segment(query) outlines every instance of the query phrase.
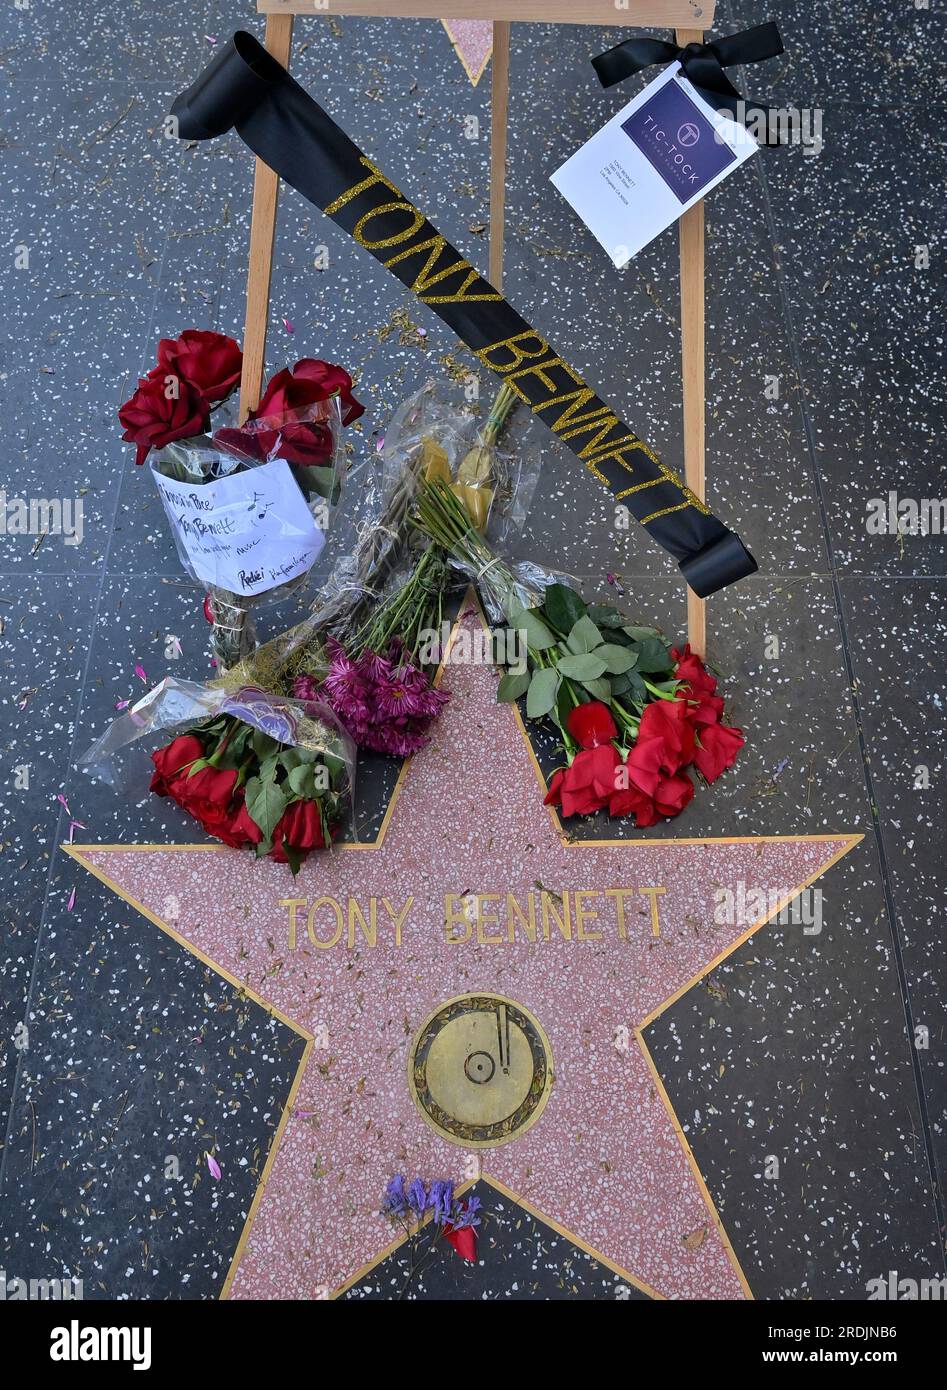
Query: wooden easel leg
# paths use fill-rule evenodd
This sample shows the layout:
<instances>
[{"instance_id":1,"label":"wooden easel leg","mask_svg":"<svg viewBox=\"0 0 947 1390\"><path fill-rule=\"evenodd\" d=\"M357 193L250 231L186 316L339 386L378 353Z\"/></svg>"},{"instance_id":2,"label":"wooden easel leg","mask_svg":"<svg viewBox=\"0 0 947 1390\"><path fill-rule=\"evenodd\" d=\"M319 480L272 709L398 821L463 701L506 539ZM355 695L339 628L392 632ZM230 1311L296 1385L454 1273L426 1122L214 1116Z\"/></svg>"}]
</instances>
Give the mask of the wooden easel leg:
<instances>
[{"instance_id":1,"label":"wooden easel leg","mask_svg":"<svg viewBox=\"0 0 947 1390\"><path fill-rule=\"evenodd\" d=\"M240 397L240 419L257 406L262 389L279 181L277 174L258 158L255 162L254 187L251 218L246 314L243 349L243 364ZM265 47L283 66L288 66L293 32L293 16L289 14L269 14L266 21Z\"/></svg>"},{"instance_id":2,"label":"wooden easel leg","mask_svg":"<svg viewBox=\"0 0 947 1390\"><path fill-rule=\"evenodd\" d=\"M680 261L684 460L687 486L703 501L705 497L705 402L704 205L702 200L682 215L679 226ZM688 588L687 595L687 616L688 640L693 650L705 657L707 652L706 603ZM701 31L679 30L676 37L679 45L704 39Z\"/></svg>"},{"instance_id":3,"label":"wooden easel leg","mask_svg":"<svg viewBox=\"0 0 947 1390\"><path fill-rule=\"evenodd\" d=\"M510 22L496 20L493 25L491 123L490 225L489 232L489 281L497 289L502 290L504 247L505 184L507 161L507 138L509 89Z\"/></svg>"}]
</instances>

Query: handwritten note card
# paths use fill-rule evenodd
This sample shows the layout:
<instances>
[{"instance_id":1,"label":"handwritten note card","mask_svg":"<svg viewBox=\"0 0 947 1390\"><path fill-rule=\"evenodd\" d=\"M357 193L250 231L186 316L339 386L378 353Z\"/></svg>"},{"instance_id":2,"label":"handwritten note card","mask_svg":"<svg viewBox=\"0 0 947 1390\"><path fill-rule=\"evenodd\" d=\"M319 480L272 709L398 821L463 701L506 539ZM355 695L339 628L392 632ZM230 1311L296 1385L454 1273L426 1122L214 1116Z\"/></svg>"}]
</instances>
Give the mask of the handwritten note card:
<instances>
[{"instance_id":1,"label":"handwritten note card","mask_svg":"<svg viewBox=\"0 0 947 1390\"><path fill-rule=\"evenodd\" d=\"M285 460L280 459L204 484L181 483L152 470L184 565L201 581L244 596L254 596L280 585L307 571L317 558L325 541Z\"/></svg>"}]
</instances>

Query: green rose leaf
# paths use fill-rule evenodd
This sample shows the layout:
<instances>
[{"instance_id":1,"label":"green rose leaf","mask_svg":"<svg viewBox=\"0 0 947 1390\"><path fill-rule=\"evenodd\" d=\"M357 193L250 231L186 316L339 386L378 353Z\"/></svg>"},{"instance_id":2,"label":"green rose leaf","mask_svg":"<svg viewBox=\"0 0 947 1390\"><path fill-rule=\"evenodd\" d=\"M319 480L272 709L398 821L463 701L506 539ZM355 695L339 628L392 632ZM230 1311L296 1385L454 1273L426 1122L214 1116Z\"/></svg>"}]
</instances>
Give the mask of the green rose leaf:
<instances>
[{"instance_id":1,"label":"green rose leaf","mask_svg":"<svg viewBox=\"0 0 947 1390\"><path fill-rule=\"evenodd\" d=\"M588 680L582 682L585 689L596 699L608 704L612 697L613 690L611 682L604 677Z\"/></svg>"},{"instance_id":2,"label":"green rose leaf","mask_svg":"<svg viewBox=\"0 0 947 1390\"><path fill-rule=\"evenodd\" d=\"M588 616L583 616L573 626L569 633L567 640L567 646L572 653L589 653L603 642L600 631Z\"/></svg>"},{"instance_id":3,"label":"green rose leaf","mask_svg":"<svg viewBox=\"0 0 947 1390\"><path fill-rule=\"evenodd\" d=\"M595 655L606 662L605 670L611 674L618 675L624 674L638 663L638 653L625 646L611 643L605 643L595 649Z\"/></svg>"},{"instance_id":4,"label":"green rose leaf","mask_svg":"<svg viewBox=\"0 0 947 1390\"><path fill-rule=\"evenodd\" d=\"M280 746L276 740L261 730L253 728L250 740L253 751L262 762Z\"/></svg>"},{"instance_id":5,"label":"green rose leaf","mask_svg":"<svg viewBox=\"0 0 947 1390\"><path fill-rule=\"evenodd\" d=\"M556 644L557 639L546 624L535 610L520 609L512 615L510 620L513 628L525 632L527 644L533 651L543 651Z\"/></svg>"},{"instance_id":6,"label":"green rose leaf","mask_svg":"<svg viewBox=\"0 0 947 1390\"><path fill-rule=\"evenodd\" d=\"M291 472L303 492L310 494L314 493L334 503L339 500L341 481L332 467L314 465L294 466Z\"/></svg>"},{"instance_id":7,"label":"green rose leaf","mask_svg":"<svg viewBox=\"0 0 947 1390\"><path fill-rule=\"evenodd\" d=\"M257 777L263 782L272 782L276 780L277 774L281 759L278 752L273 752L260 763L257 773Z\"/></svg>"},{"instance_id":8,"label":"green rose leaf","mask_svg":"<svg viewBox=\"0 0 947 1390\"><path fill-rule=\"evenodd\" d=\"M569 587L558 583L553 583L546 587L543 606L550 623L563 634L569 633L577 621L587 613L586 605L579 594Z\"/></svg>"},{"instance_id":9,"label":"green rose leaf","mask_svg":"<svg viewBox=\"0 0 947 1390\"><path fill-rule=\"evenodd\" d=\"M528 672L517 674L505 674L501 679L498 685L496 698L498 702L511 702L517 699L526 691L530 684L530 677Z\"/></svg>"},{"instance_id":10,"label":"green rose leaf","mask_svg":"<svg viewBox=\"0 0 947 1390\"><path fill-rule=\"evenodd\" d=\"M259 777L254 777L249 779L246 785L245 801L247 812L261 831L265 839L271 840L274 830L288 803L288 798L284 789L273 780L264 780Z\"/></svg>"},{"instance_id":11,"label":"green rose leaf","mask_svg":"<svg viewBox=\"0 0 947 1390\"><path fill-rule=\"evenodd\" d=\"M642 642L652 638L661 638L656 628L625 624L622 629L626 634L634 640Z\"/></svg>"},{"instance_id":12,"label":"green rose leaf","mask_svg":"<svg viewBox=\"0 0 947 1390\"><path fill-rule=\"evenodd\" d=\"M331 785L336 785L346 772L346 764L343 758L326 751L322 759ZM321 772L319 767L314 767L313 772L317 791L320 787L321 783L325 781L325 777Z\"/></svg>"},{"instance_id":13,"label":"green rose leaf","mask_svg":"<svg viewBox=\"0 0 947 1390\"><path fill-rule=\"evenodd\" d=\"M594 604L589 607L588 612L590 619L599 627L622 629L625 624L625 617L615 606Z\"/></svg>"},{"instance_id":14,"label":"green rose leaf","mask_svg":"<svg viewBox=\"0 0 947 1390\"><path fill-rule=\"evenodd\" d=\"M284 838L282 847L285 854L287 862L291 870L293 877L297 876L303 861L303 857L299 850L294 847Z\"/></svg>"},{"instance_id":15,"label":"green rose leaf","mask_svg":"<svg viewBox=\"0 0 947 1390\"><path fill-rule=\"evenodd\" d=\"M659 638L651 636L640 642L638 646L638 659L636 669L643 674L670 670L672 665L668 649L663 641Z\"/></svg>"},{"instance_id":16,"label":"green rose leaf","mask_svg":"<svg viewBox=\"0 0 947 1390\"><path fill-rule=\"evenodd\" d=\"M311 800L316 798L316 790L313 764L302 764L290 770L287 780L289 786L298 797Z\"/></svg>"},{"instance_id":17,"label":"green rose leaf","mask_svg":"<svg viewBox=\"0 0 947 1390\"><path fill-rule=\"evenodd\" d=\"M606 667L605 661L596 654L586 652L573 654L568 653L558 659L557 664L559 672L566 677L583 682L596 679L604 674Z\"/></svg>"},{"instance_id":18,"label":"green rose leaf","mask_svg":"<svg viewBox=\"0 0 947 1390\"><path fill-rule=\"evenodd\" d=\"M636 701L642 701L646 695L646 688L643 680L636 670L632 670L622 677L617 679L628 682L628 689Z\"/></svg>"},{"instance_id":19,"label":"green rose leaf","mask_svg":"<svg viewBox=\"0 0 947 1390\"><path fill-rule=\"evenodd\" d=\"M543 669L535 672L529 685L527 696L527 717L534 719L542 717L550 712L555 704L560 682L560 677L555 669Z\"/></svg>"}]
</instances>

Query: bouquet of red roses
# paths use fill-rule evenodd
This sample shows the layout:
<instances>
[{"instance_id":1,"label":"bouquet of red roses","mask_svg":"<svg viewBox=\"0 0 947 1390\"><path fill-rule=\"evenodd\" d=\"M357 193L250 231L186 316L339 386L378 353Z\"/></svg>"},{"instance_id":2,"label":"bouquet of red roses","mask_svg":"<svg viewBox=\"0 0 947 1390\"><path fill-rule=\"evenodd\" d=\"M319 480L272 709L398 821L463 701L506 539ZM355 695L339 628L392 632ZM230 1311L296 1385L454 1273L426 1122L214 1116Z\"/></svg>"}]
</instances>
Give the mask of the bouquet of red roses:
<instances>
[{"instance_id":1,"label":"bouquet of red roses","mask_svg":"<svg viewBox=\"0 0 947 1390\"><path fill-rule=\"evenodd\" d=\"M694 785L687 771L692 767L709 783L732 765L745 740L742 731L720 721L725 703L716 693L717 682L687 645L682 653L670 647L671 677L676 687L670 698L664 693L638 706L627 698L580 701L565 716L564 740L566 765L553 773L545 803L559 807L564 816L607 810L612 817L633 814L639 828L679 814L694 797Z\"/></svg>"},{"instance_id":2,"label":"bouquet of red roses","mask_svg":"<svg viewBox=\"0 0 947 1390\"><path fill-rule=\"evenodd\" d=\"M352 378L339 366L309 357L275 374L257 407L239 427L231 420L228 404L240 381L243 353L232 337L188 329L177 338L159 341L156 364L118 411L125 439L137 445L136 462L141 465L154 449L151 467L186 572L209 589L205 610L214 627L212 642L218 667L226 671L255 646L247 611L260 597L278 598L303 579L323 547L332 507L337 503L342 482L340 432L364 412L352 392ZM211 435L211 413L223 409L224 417Z\"/></svg>"},{"instance_id":3,"label":"bouquet of red roses","mask_svg":"<svg viewBox=\"0 0 947 1390\"><path fill-rule=\"evenodd\" d=\"M694 786L686 770L692 766L710 783L732 764L744 742L743 732L722 722L724 702L716 693L717 684L697 655L671 647L656 628L635 625L613 605L588 605L574 588L530 566L509 566L495 555L450 490L437 480L422 487L416 510L416 525L447 552L461 569L479 581L489 611L509 624L495 650L516 655L525 649L526 659L501 677L497 697L500 701L524 700L527 718L548 719L559 728L566 764L554 773L546 800L568 816L606 810L614 816L633 814L639 827L652 826L659 818L676 816L694 796Z\"/></svg>"},{"instance_id":4,"label":"bouquet of red roses","mask_svg":"<svg viewBox=\"0 0 947 1390\"><path fill-rule=\"evenodd\" d=\"M230 713L225 713L180 735L151 754L155 770L149 787L155 794L170 797L217 839L232 847L252 846L258 858L265 855L290 865L294 875L311 850L328 848L341 828L351 797L350 764L343 742L323 724L317 738L298 744L286 743Z\"/></svg>"}]
</instances>

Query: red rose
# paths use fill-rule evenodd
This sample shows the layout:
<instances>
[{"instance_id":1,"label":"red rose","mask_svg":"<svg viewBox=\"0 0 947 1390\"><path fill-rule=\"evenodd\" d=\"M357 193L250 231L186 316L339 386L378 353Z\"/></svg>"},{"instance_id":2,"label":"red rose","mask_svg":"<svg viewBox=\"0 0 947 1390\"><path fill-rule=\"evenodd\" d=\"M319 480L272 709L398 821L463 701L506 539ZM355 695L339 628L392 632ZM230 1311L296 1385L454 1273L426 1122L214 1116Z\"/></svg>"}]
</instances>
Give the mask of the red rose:
<instances>
[{"instance_id":1,"label":"red rose","mask_svg":"<svg viewBox=\"0 0 947 1390\"><path fill-rule=\"evenodd\" d=\"M700 772L708 782L714 781L727 768L733 765L739 751L744 745L745 739L742 731L731 726L715 723L700 727L699 742L694 753L694 762Z\"/></svg>"},{"instance_id":2,"label":"red rose","mask_svg":"<svg viewBox=\"0 0 947 1390\"><path fill-rule=\"evenodd\" d=\"M278 445L275 450L276 456L284 459L291 464L299 466L328 466L332 461L334 442L331 429L325 421L299 421L285 423L279 430L274 442ZM270 456L264 445L264 457Z\"/></svg>"},{"instance_id":3,"label":"red rose","mask_svg":"<svg viewBox=\"0 0 947 1390\"><path fill-rule=\"evenodd\" d=\"M611 815L620 816L634 813L638 827L647 827L655 824L660 816L669 817L679 814L694 796L694 787L689 778L683 773L668 777L656 777L652 795L644 791L631 779L635 774L629 765L629 774L626 779L627 785L617 789L609 801L609 811Z\"/></svg>"},{"instance_id":4,"label":"red rose","mask_svg":"<svg viewBox=\"0 0 947 1390\"><path fill-rule=\"evenodd\" d=\"M637 827L647 827L656 823L657 816L652 798L631 780L630 775L623 779L628 785L618 787L609 799L608 808L610 816L620 816L635 814Z\"/></svg>"},{"instance_id":5,"label":"red rose","mask_svg":"<svg viewBox=\"0 0 947 1390\"><path fill-rule=\"evenodd\" d=\"M577 705L567 716L567 730L583 749L589 749L606 743L617 736L617 728L609 708L599 700Z\"/></svg>"},{"instance_id":6,"label":"red rose","mask_svg":"<svg viewBox=\"0 0 947 1390\"><path fill-rule=\"evenodd\" d=\"M247 835L235 828L243 793L236 790L237 771L206 766L193 774L189 771L197 759L203 758L205 750L199 738L193 735L182 735L151 755L156 768L151 780L151 790L160 795L168 795L184 810L199 822L208 833L230 845L237 846L247 843Z\"/></svg>"},{"instance_id":7,"label":"red rose","mask_svg":"<svg viewBox=\"0 0 947 1390\"><path fill-rule=\"evenodd\" d=\"M293 369L294 377L317 383L325 393L320 399L327 399L333 395L338 394L340 401L342 424L346 427L364 414L365 407L352 395L353 382L348 373L339 366L317 359L302 359L296 363Z\"/></svg>"},{"instance_id":8,"label":"red rose","mask_svg":"<svg viewBox=\"0 0 947 1390\"><path fill-rule=\"evenodd\" d=\"M158 345L156 374L163 376L174 374L192 385L205 402L212 403L221 401L231 393L239 383L242 369L242 351L234 338L214 332L190 329L185 331L176 339L161 339Z\"/></svg>"},{"instance_id":9,"label":"red rose","mask_svg":"<svg viewBox=\"0 0 947 1390\"><path fill-rule=\"evenodd\" d=\"M154 751L150 756L156 768L151 778L150 789L158 795L165 796L169 794L169 782L183 769L204 756L204 748L200 740L194 735L182 735L177 737L168 745Z\"/></svg>"},{"instance_id":10,"label":"red rose","mask_svg":"<svg viewBox=\"0 0 947 1390\"><path fill-rule=\"evenodd\" d=\"M619 754L610 742L593 748L580 750L567 768L558 770L553 776L544 804L560 806L565 817L576 814L587 815L604 808L616 791L616 771L621 765Z\"/></svg>"},{"instance_id":11,"label":"red rose","mask_svg":"<svg viewBox=\"0 0 947 1390\"><path fill-rule=\"evenodd\" d=\"M237 769L220 769L208 766L189 776L185 771L176 779L169 783L169 793L180 806L202 824L208 832L231 843L243 843L242 838L234 841L228 838L235 820L234 796L236 791Z\"/></svg>"},{"instance_id":12,"label":"red rose","mask_svg":"<svg viewBox=\"0 0 947 1390\"><path fill-rule=\"evenodd\" d=\"M724 701L721 697L704 693L689 695L685 692L682 696L677 696L686 702L687 717L691 724L699 731L703 726L719 722L724 708Z\"/></svg>"},{"instance_id":13,"label":"red rose","mask_svg":"<svg viewBox=\"0 0 947 1390\"><path fill-rule=\"evenodd\" d=\"M137 445L136 464L142 464L151 448L160 448L176 440L196 436L204 432L209 422L209 408L194 386L185 380L176 377L176 390L169 394L163 375L159 376L157 368L148 378L140 380L135 394L118 409L119 420L126 430L122 438Z\"/></svg>"},{"instance_id":14,"label":"red rose","mask_svg":"<svg viewBox=\"0 0 947 1390\"><path fill-rule=\"evenodd\" d=\"M662 759L660 765L669 774L673 774L693 760L695 738L693 727L687 718L687 706L683 700L658 700L646 704L640 720L637 744L647 741L660 741L662 749Z\"/></svg>"},{"instance_id":15,"label":"red rose","mask_svg":"<svg viewBox=\"0 0 947 1390\"><path fill-rule=\"evenodd\" d=\"M272 858L280 862L288 862L283 844L284 840L304 859L311 849L321 849L326 847L318 803L311 800L300 800L291 804L283 814L274 831Z\"/></svg>"},{"instance_id":16,"label":"red rose","mask_svg":"<svg viewBox=\"0 0 947 1390\"><path fill-rule=\"evenodd\" d=\"M681 654L676 648L671 648L671 657L676 663L674 674L676 678L689 684L695 695L705 694L713 695L717 686L717 680L709 675L700 657L692 653L688 643Z\"/></svg>"},{"instance_id":17,"label":"red rose","mask_svg":"<svg viewBox=\"0 0 947 1390\"><path fill-rule=\"evenodd\" d=\"M295 412L300 412L315 403L326 400L327 396L316 383L296 379L289 368L284 368L275 375L267 385L256 410L250 413L249 419L266 421L276 427L286 417Z\"/></svg>"},{"instance_id":18,"label":"red rose","mask_svg":"<svg viewBox=\"0 0 947 1390\"><path fill-rule=\"evenodd\" d=\"M245 843L259 844L263 837L261 829L250 816L246 808L245 802L241 800L234 819L232 828L234 833L242 836Z\"/></svg>"},{"instance_id":19,"label":"red rose","mask_svg":"<svg viewBox=\"0 0 947 1390\"><path fill-rule=\"evenodd\" d=\"M668 757L663 740L659 738L639 738L628 754L626 764L629 780L649 798L653 797L663 772L667 771Z\"/></svg>"},{"instance_id":20,"label":"red rose","mask_svg":"<svg viewBox=\"0 0 947 1390\"><path fill-rule=\"evenodd\" d=\"M678 815L694 797L694 785L684 772L662 780L659 784L654 797L655 808L659 815L669 817Z\"/></svg>"},{"instance_id":21,"label":"red rose","mask_svg":"<svg viewBox=\"0 0 947 1390\"><path fill-rule=\"evenodd\" d=\"M284 847L285 839L301 859L305 859L311 849L326 848L318 806L314 801L302 800L292 803L283 814L276 826L273 835L273 846L268 856L278 862L289 862ZM253 844L259 844L263 838L261 830L251 818L243 804L234 823L234 831Z\"/></svg>"},{"instance_id":22,"label":"red rose","mask_svg":"<svg viewBox=\"0 0 947 1390\"><path fill-rule=\"evenodd\" d=\"M326 421L301 419L315 405L329 399L332 394L316 381L297 377L287 368L276 374L267 386L258 408L248 419L248 424L255 421L253 429L244 428L240 433L251 438L250 450L267 459L274 453L293 464L305 466L325 466L332 458L333 442L331 430Z\"/></svg>"},{"instance_id":23,"label":"red rose","mask_svg":"<svg viewBox=\"0 0 947 1390\"><path fill-rule=\"evenodd\" d=\"M272 429L247 427L253 422L249 421L242 427L222 427L217 429L212 436L214 444L220 448L261 463L268 461L279 439L278 431Z\"/></svg>"},{"instance_id":24,"label":"red rose","mask_svg":"<svg viewBox=\"0 0 947 1390\"><path fill-rule=\"evenodd\" d=\"M193 805L185 807L201 824L208 833L231 847L240 848L248 843L247 837L237 823L242 802L242 797L238 802L221 805L207 803L203 806L202 814L198 815Z\"/></svg>"}]
</instances>

